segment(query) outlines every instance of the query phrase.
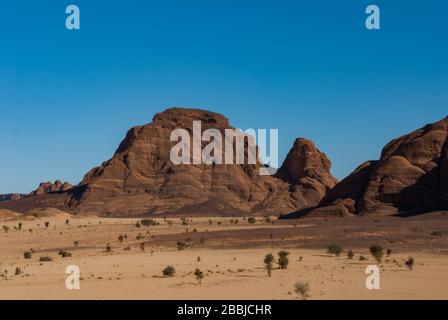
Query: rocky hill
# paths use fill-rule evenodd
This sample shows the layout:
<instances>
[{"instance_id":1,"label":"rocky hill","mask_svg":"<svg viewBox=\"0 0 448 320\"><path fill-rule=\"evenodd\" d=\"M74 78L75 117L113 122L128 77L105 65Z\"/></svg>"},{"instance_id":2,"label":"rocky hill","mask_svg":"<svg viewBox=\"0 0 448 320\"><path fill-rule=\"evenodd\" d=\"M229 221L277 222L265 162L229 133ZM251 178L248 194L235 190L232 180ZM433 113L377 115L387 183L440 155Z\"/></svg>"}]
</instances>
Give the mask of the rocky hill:
<instances>
[{"instance_id":1,"label":"rocky hill","mask_svg":"<svg viewBox=\"0 0 448 320\"><path fill-rule=\"evenodd\" d=\"M62 182L58 184L58 193L47 193L39 191L52 190L53 186L43 185L32 196L19 200L0 204L0 208L4 208L21 212L41 207L52 207L78 214L86 213L110 216L135 216L153 214L205 214L212 215L265 214L269 213L278 214L317 205L324 196L334 185L336 181L330 174L331 161L308 140L298 139L276 176L268 176L258 175L263 163L250 164L246 161L242 164L188 164L174 165L170 159L171 148L178 142L170 142L170 136L174 129L185 129L191 134L193 130L193 121L201 121L202 130L215 129L224 134L225 129L232 129L227 118L219 114L204 110L173 108L156 115L150 124L134 127L129 131L112 158L88 172L80 183L72 188L65 188ZM247 147L244 154L246 160L250 151ZM202 148L208 144L203 142Z\"/></svg>"},{"instance_id":2,"label":"rocky hill","mask_svg":"<svg viewBox=\"0 0 448 320\"><path fill-rule=\"evenodd\" d=\"M334 187L322 200L319 205L314 208L298 211L284 217L291 218L307 215L363 215L372 213L381 214L391 214L412 215L434 210L448 210L448 117L435 123L427 125L420 129L392 141L385 146L378 161L370 161L361 165L350 175Z\"/></svg>"}]
</instances>

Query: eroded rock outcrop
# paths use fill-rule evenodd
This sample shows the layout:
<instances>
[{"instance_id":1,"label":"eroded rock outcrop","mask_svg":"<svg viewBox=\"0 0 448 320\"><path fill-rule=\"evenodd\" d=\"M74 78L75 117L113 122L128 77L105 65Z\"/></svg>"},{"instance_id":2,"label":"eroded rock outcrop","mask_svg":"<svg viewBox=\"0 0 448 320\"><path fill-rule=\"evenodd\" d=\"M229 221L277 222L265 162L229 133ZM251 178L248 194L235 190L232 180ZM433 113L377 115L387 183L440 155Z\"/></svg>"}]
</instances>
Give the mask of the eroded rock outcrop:
<instances>
[{"instance_id":1,"label":"eroded rock outcrop","mask_svg":"<svg viewBox=\"0 0 448 320\"><path fill-rule=\"evenodd\" d=\"M311 210L301 211L289 215L289 217L297 217L308 214L319 215L323 213L336 215L380 213L385 214L391 214L399 212L412 214L427 211L448 208L448 149L448 117L438 122L426 126L416 131L392 141L384 147L379 161L373 161L365 163L358 168L349 176L338 184L328 193L317 207Z\"/></svg>"},{"instance_id":2,"label":"eroded rock outcrop","mask_svg":"<svg viewBox=\"0 0 448 320\"><path fill-rule=\"evenodd\" d=\"M292 149L287 156L282 166L278 171L276 175L280 180L287 181L291 186L291 196L296 202L296 207L301 208L311 207L317 205L330 189L331 190L338 181L330 174L331 162L326 155L318 150L312 141L302 138L298 138L295 142Z\"/></svg>"},{"instance_id":3,"label":"eroded rock outcrop","mask_svg":"<svg viewBox=\"0 0 448 320\"><path fill-rule=\"evenodd\" d=\"M31 192L30 196L46 194L45 193L57 192L61 192L69 190L73 187L70 183L66 182L62 183L61 181L57 180L53 183L49 182L41 182L39 186L35 191Z\"/></svg>"}]
</instances>

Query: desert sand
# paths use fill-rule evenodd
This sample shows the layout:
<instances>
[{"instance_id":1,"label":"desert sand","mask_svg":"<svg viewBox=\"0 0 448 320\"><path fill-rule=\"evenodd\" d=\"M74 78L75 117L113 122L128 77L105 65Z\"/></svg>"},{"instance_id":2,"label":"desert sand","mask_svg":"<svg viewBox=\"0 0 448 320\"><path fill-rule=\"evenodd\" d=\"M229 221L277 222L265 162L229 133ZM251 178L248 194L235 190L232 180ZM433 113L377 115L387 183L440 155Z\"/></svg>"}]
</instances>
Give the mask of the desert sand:
<instances>
[{"instance_id":1,"label":"desert sand","mask_svg":"<svg viewBox=\"0 0 448 320\"><path fill-rule=\"evenodd\" d=\"M408 218L404 224L402 218L382 217L346 218L342 224L340 218L326 219L308 219L268 222L259 217L254 225L240 217L235 225L234 218L193 217L184 222L179 218L157 218L158 226L135 226L139 219L114 219L89 216L77 217L55 210L49 210L25 217L10 216L1 220L0 243L0 299L302 299L294 291L294 284L299 281L308 282L310 286L309 299L448 299L448 228L446 214L436 213L424 217ZM369 245L377 243L392 250L390 257L384 257L381 265L381 290L366 290L366 266L378 264L369 253ZM288 269L280 270L275 263L272 277L268 277L263 261L266 254L271 253L276 257L281 249L290 252ZM64 272L68 265L78 265L81 273L80 290L69 290L64 286L68 275ZM338 257L326 253L326 246L335 241L346 250ZM162 270L169 264L177 270L173 278L162 277ZM197 267L205 274L200 285L193 273ZM411 255L416 261L411 272L404 263ZM72 256L64 258L58 253L61 249L70 252ZM346 257L350 248L356 256L351 260ZM40 257L49 256L54 261L40 262ZM178 250L177 242L185 243L186 248ZM33 252L30 259L23 258L26 251ZM368 259L364 261L358 260L361 255ZM121 234L124 238L122 242L118 241ZM109 244L111 251L105 250Z\"/></svg>"}]
</instances>

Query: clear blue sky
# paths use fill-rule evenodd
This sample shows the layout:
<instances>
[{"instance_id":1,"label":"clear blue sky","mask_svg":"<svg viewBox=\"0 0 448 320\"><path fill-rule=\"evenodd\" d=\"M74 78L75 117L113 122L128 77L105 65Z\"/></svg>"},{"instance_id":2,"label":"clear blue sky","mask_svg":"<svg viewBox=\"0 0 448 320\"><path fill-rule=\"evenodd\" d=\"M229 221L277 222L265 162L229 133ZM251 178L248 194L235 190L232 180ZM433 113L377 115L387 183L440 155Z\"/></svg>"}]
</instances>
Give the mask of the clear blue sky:
<instances>
[{"instance_id":1,"label":"clear blue sky","mask_svg":"<svg viewBox=\"0 0 448 320\"><path fill-rule=\"evenodd\" d=\"M378 158L382 147L391 139L446 116L448 112L448 1L355 0L299 1L230 0L138 1L109 0L33 1L16 0L0 3L0 118L1 151L0 158L0 193L29 192L41 181L60 179L77 184L88 170L110 158L129 127L150 122L154 114L171 106L203 108L222 113L231 119L233 125L242 128L279 128L282 160L297 136L311 138L333 160L333 174L342 179L363 161ZM378 4L381 9L381 31L366 31L364 10L368 4ZM81 12L81 31L65 30L65 7L71 3L79 5Z\"/></svg>"}]
</instances>

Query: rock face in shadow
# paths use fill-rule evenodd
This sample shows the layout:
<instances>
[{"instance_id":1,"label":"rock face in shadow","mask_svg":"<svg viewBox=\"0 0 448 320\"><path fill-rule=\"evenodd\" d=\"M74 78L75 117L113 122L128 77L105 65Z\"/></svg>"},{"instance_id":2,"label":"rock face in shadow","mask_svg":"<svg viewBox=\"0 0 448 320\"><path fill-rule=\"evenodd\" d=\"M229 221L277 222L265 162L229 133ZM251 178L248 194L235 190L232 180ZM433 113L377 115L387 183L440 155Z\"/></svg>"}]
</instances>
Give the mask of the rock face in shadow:
<instances>
[{"instance_id":1,"label":"rock face in shadow","mask_svg":"<svg viewBox=\"0 0 448 320\"><path fill-rule=\"evenodd\" d=\"M22 200L10 202L0 205L22 212L37 207L52 207L71 212L82 214L97 214L109 216L135 216L151 214L180 214L229 215L258 213L269 214L278 214L316 205L336 181L330 174L330 161L309 141L299 138L277 176L264 176L259 174L262 163L248 164L247 159L252 149L248 148L249 140L245 140L244 164L188 164L174 165L169 158L173 146L179 141L170 141L171 132L176 129L185 129L193 136L193 121L201 121L202 132L207 129L215 129L224 136L226 129L231 129L228 119L219 114L204 110L173 108L156 115L150 124L134 127L129 131L112 158L87 173L80 184L68 190L55 194L41 194L51 186L44 185L34 196ZM202 142L202 148L206 147L210 142ZM226 155L223 145L223 160Z\"/></svg>"},{"instance_id":2,"label":"rock face in shadow","mask_svg":"<svg viewBox=\"0 0 448 320\"><path fill-rule=\"evenodd\" d=\"M358 168L349 176L338 184L325 196L317 207L310 210L296 212L284 218L292 218L307 215L320 215L324 213L330 215L345 215L354 214L361 215L373 213L391 214L401 212L417 213L439 209L448 208L448 124L448 117L436 123L428 125L416 131L392 141L384 147L379 161L366 162Z\"/></svg>"}]
</instances>

